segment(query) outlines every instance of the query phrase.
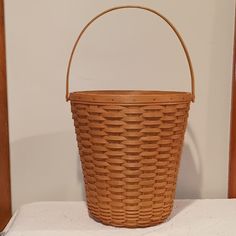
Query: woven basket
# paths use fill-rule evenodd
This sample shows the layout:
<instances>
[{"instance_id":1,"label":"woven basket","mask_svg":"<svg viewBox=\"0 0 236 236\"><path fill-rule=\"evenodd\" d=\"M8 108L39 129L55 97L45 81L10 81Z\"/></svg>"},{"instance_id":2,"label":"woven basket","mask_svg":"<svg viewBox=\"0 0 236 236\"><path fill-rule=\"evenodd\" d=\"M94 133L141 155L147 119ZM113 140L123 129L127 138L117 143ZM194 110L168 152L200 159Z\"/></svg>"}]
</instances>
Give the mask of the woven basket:
<instances>
[{"instance_id":1,"label":"woven basket","mask_svg":"<svg viewBox=\"0 0 236 236\"><path fill-rule=\"evenodd\" d=\"M190 104L194 99L194 76L190 57L183 40L175 28L164 16L149 8L136 6L123 6L113 8L101 13L90 21L81 32L74 45L69 62L67 73L66 100L70 100L84 177L87 202L90 216L96 220L105 224L122 227L143 227L155 225L164 221L170 214L172 209L181 152ZM69 77L72 58L80 38L91 23L106 13L123 8L136 8L146 10L159 16L173 29L181 43L188 61L192 82L192 93L185 92L147 91L89 91L69 93Z\"/></svg>"}]
</instances>

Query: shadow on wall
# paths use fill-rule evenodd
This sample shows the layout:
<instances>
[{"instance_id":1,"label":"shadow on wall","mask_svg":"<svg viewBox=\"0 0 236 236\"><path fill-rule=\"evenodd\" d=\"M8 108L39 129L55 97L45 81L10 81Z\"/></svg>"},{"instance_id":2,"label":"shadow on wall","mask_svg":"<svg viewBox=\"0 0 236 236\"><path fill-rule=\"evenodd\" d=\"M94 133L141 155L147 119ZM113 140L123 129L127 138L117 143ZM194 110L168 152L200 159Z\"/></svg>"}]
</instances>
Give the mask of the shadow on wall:
<instances>
[{"instance_id":1,"label":"shadow on wall","mask_svg":"<svg viewBox=\"0 0 236 236\"><path fill-rule=\"evenodd\" d=\"M199 148L197 144L197 141L193 132L190 125L188 125L186 132L188 135L192 144L191 146L194 148L196 155L197 160L195 160L193 153L193 151L188 144L184 143L180 165L179 173L178 177L176 194L176 198L185 199L194 199L201 198L202 176L202 166L200 152Z\"/></svg>"},{"instance_id":2,"label":"shadow on wall","mask_svg":"<svg viewBox=\"0 0 236 236\"><path fill-rule=\"evenodd\" d=\"M71 201L84 199L83 180L80 163L77 153L77 146L74 132L64 132L37 136L25 138L11 143L11 156L12 190L13 210L23 204L36 201L62 201L69 200Z\"/></svg>"},{"instance_id":3,"label":"shadow on wall","mask_svg":"<svg viewBox=\"0 0 236 236\"><path fill-rule=\"evenodd\" d=\"M85 199L83 185L83 179L80 162L78 155L76 140L74 132L63 132L61 133L57 133L32 137L27 138L11 143L11 158L12 180L13 208L15 209L23 204L36 201L64 201L68 200L73 201ZM177 192L177 198L201 198L201 165L197 166L189 146L186 143L183 148L183 152L179 174ZM193 143L196 143L190 128L187 131Z\"/></svg>"}]
</instances>

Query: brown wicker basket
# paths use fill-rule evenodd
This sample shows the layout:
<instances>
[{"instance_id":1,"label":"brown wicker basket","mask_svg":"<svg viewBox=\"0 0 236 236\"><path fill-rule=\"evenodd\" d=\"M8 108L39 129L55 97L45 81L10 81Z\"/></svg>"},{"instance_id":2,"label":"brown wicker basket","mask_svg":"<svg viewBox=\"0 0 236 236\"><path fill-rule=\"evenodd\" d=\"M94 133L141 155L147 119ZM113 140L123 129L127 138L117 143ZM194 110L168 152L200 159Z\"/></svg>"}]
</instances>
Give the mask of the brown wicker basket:
<instances>
[{"instance_id":1,"label":"brown wicker basket","mask_svg":"<svg viewBox=\"0 0 236 236\"><path fill-rule=\"evenodd\" d=\"M190 104L194 99L194 76L190 57L183 40L176 29L164 16L149 8L136 6L123 6L110 9L93 18L83 29L76 41L71 54L68 66L67 74L66 99L71 101L71 105L84 177L88 209L91 217L104 224L123 227L144 227L158 224L164 221L170 214L172 209L181 152ZM188 61L192 82L192 93L185 92L147 91L89 91L69 93L69 76L72 58L80 38L91 23L106 13L123 8L137 8L149 11L159 16L173 29L181 43Z\"/></svg>"}]
</instances>

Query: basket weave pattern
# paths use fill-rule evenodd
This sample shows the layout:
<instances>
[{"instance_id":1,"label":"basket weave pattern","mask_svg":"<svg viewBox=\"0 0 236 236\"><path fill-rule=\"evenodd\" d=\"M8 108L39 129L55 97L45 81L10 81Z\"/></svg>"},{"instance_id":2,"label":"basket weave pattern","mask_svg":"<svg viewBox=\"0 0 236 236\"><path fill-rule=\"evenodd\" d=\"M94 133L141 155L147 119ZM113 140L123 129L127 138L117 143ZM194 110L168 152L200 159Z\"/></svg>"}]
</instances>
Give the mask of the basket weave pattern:
<instances>
[{"instance_id":1,"label":"basket weave pattern","mask_svg":"<svg viewBox=\"0 0 236 236\"><path fill-rule=\"evenodd\" d=\"M88 209L91 217L105 224L124 227L144 227L158 224L164 221L171 213L183 140L186 127L190 102L195 100L195 81L191 58L182 37L172 23L165 16L154 10L146 7L129 5L114 7L102 12L90 20L84 27L76 39L69 58L66 77L66 100L71 102L71 106L82 165L85 185ZM134 9L143 10L154 14L162 19L173 30L183 49L188 63L191 79L191 92L161 91L109 90L70 92L70 71L74 54L82 36L90 25L101 17L111 12L124 9Z\"/></svg>"},{"instance_id":2,"label":"basket weave pattern","mask_svg":"<svg viewBox=\"0 0 236 236\"><path fill-rule=\"evenodd\" d=\"M186 127L190 102L180 102L177 104L147 104L139 105L99 104L85 103L71 100L71 105L84 177L88 208L91 216L105 224L117 226L134 227L143 227L157 224L163 222L169 215L171 211L175 192L177 175L184 135Z\"/></svg>"}]
</instances>

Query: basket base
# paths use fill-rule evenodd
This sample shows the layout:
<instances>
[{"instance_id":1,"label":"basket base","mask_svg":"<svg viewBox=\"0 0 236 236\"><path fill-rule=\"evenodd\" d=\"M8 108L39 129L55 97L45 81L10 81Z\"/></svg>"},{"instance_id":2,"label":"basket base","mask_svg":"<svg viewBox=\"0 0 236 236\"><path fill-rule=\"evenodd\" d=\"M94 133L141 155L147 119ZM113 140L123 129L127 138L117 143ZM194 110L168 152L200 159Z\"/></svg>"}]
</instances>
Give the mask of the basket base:
<instances>
[{"instance_id":1,"label":"basket base","mask_svg":"<svg viewBox=\"0 0 236 236\"><path fill-rule=\"evenodd\" d=\"M89 216L94 220L99 223L101 223L105 225L110 226L122 228L145 228L155 226L163 223L167 221L169 216L171 212L167 215L158 220L152 221L143 223L136 221L129 222L124 220L123 223L121 220L119 223L113 220L108 220L100 219L95 216L89 211Z\"/></svg>"}]
</instances>

